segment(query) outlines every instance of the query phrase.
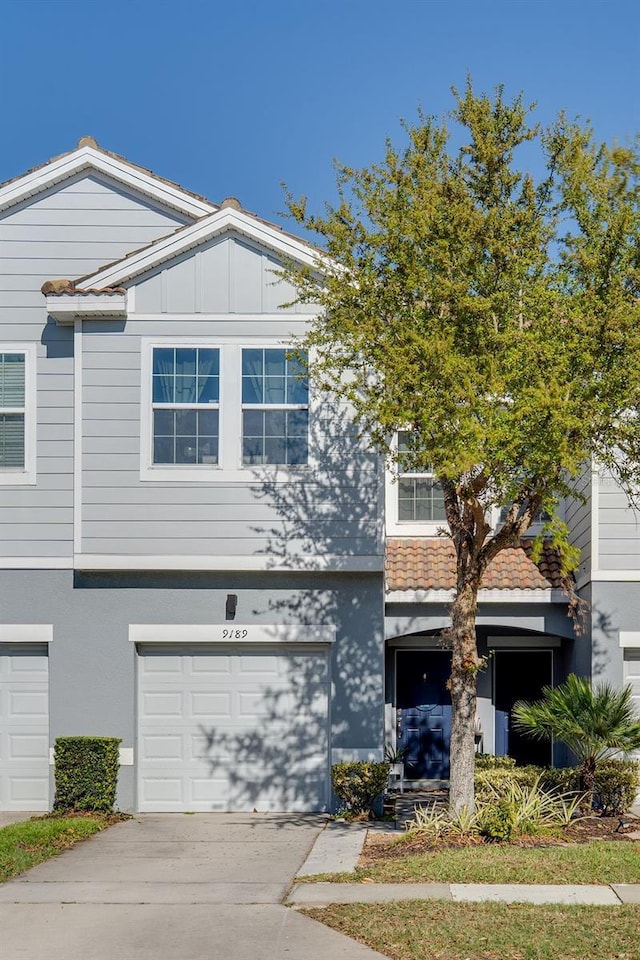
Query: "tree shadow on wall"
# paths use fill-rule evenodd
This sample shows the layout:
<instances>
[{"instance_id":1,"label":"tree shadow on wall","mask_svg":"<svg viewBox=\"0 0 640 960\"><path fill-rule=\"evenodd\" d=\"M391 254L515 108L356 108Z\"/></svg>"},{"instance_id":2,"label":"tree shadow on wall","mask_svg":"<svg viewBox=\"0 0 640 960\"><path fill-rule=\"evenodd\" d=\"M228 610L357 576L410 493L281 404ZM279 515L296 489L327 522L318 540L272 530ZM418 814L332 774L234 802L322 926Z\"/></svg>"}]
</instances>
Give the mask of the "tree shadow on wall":
<instances>
[{"instance_id":1,"label":"tree shadow on wall","mask_svg":"<svg viewBox=\"0 0 640 960\"><path fill-rule=\"evenodd\" d=\"M327 771L332 748L354 758L356 748L379 758L383 740L384 691L383 686L383 474L380 458L370 451L342 410L326 400L311 419L310 449L314 461L307 467L294 469L285 480L281 470L262 468L256 472L252 491L256 501L269 509L269 521L251 526L271 574L264 574L265 588L251 613L257 621L272 625L274 642L286 627L296 628L295 642L240 651L231 667L234 672L231 694L238 714L237 727L210 723L200 729L200 746L207 761L209 777L227 783L233 809L326 810L330 802ZM335 628L335 643L319 645L308 641L304 628L316 626ZM251 678L257 655L279 675ZM257 722L250 720L257 709Z\"/></svg>"}]
</instances>

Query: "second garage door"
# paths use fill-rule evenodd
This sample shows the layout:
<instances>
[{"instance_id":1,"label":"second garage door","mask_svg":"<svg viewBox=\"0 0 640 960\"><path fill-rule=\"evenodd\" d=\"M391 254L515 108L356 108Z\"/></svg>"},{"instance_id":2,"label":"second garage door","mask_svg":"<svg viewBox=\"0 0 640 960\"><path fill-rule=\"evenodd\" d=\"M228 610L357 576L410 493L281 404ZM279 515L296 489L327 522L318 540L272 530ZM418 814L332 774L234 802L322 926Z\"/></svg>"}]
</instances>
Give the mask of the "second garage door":
<instances>
[{"instance_id":1,"label":"second garage door","mask_svg":"<svg viewBox=\"0 0 640 960\"><path fill-rule=\"evenodd\" d=\"M329 661L326 647L295 646L190 648L144 645L139 648L138 719L138 808L142 811L326 811L329 801Z\"/></svg>"}]
</instances>

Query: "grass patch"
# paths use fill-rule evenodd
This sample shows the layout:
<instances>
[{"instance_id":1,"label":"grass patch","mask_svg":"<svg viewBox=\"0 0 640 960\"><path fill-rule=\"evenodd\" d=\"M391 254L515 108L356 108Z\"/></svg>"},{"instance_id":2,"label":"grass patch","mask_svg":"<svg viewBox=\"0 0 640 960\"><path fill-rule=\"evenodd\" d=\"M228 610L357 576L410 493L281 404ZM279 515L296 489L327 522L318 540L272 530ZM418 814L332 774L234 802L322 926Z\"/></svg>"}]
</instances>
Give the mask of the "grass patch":
<instances>
[{"instance_id":1,"label":"grass patch","mask_svg":"<svg viewBox=\"0 0 640 960\"><path fill-rule=\"evenodd\" d=\"M114 821L112 817L96 815L84 816L49 816L16 823L0 828L0 882L6 881L17 875L73 846L79 841L87 838L100 831Z\"/></svg>"},{"instance_id":2,"label":"grass patch","mask_svg":"<svg viewBox=\"0 0 640 960\"><path fill-rule=\"evenodd\" d=\"M577 960L597 956L599 960L639 960L640 916L636 907L631 905L616 907L477 903L404 901L396 903L331 905L325 908L308 908L301 912L357 940L395 960Z\"/></svg>"},{"instance_id":3,"label":"grass patch","mask_svg":"<svg viewBox=\"0 0 640 960\"><path fill-rule=\"evenodd\" d=\"M501 844L486 844L469 847L452 847L415 853L403 852L401 842L386 848L385 855L364 861L353 874L320 875L308 879L338 882L357 882L367 879L377 882L509 883L561 883L584 884L640 883L640 843L629 841L597 841L592 843L567 846L529 847Z\"/></svg>"}]
</instances>

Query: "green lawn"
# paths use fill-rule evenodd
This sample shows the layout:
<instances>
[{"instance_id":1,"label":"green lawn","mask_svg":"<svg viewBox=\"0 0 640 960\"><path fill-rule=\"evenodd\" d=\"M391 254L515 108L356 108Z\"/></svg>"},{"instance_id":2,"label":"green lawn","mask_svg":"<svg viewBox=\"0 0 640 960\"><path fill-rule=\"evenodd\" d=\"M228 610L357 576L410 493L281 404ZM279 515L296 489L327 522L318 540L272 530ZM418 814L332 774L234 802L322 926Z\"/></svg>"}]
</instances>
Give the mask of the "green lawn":
<instances>
[{"instance_id":1,"label":"green lawn","mask_svg":"<svg viewBox=\"0 0 640 960\"><path fill-rule=\"evenodd\" d=\"M304 909L304 913L361 942L395 960L584 960L591 957L600 960L640 960L640 912L636 906L604 907L484 903L480 904L434 901L404 901L396 903L332 905L326 908Z\"/></svg>"},{"instance_id":2,"label":"green lawn","mask_svg":"<svg viewBox=\"0 0 640 960\"><path fill-rule=\"evenodd\" d=\"M55 817L38 818L9 825L0 829L0 882L3 882L48 859L101 830L109 824L107 817L91 816Z\"/></svg>"},{"instance_id":3,"label":"green lawn","mask_svg":"<svg viewBox=\"0 0 640 960\"><path fill-rule=\"evenodd\" d=\"M640 883L640 843L628 841L596 841L591 843L568 846L522 847L504 844L486 844L470 847L448 848L379 859L374 863L357 869L355 874L336 874L315 876L313 880L328 880L344 882L358 882L365 878L379 882L509 883L563 883L586 884Z\"/></svg>"}]
</instances>

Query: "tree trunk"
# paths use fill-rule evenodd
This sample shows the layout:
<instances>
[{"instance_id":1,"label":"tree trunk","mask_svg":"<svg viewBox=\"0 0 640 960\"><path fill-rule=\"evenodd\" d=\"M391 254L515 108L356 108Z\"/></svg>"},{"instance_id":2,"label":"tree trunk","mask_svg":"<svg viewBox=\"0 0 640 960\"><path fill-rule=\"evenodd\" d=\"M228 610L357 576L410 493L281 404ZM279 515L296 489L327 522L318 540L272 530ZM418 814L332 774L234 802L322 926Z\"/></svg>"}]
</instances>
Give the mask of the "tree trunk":
<instances>
[{"instance_id":1,"label":"tree trunk","mask_svg":"<svg viewBox=\"0 0 640 960\"><path fill-rule=\"evenodd\" d=\"M582 761L580 768L580 773L581 789L585 795L584 805L589 814L592 813L595 793L596 781L596 761L594 757L588 757Z\"/></svg>"},{"instance_id":2,"label":"tree trunk","mask_svg":"<svg viewBox=\"0 0 640 960\"><path fill-rule=\"evenodd\" d=\"M452 625L450 633L452 644L452 670L450 682L452 713L450 752L450 811L455 814L466 808L470 812L474 807L475 734L477 675L482 663L478 656L475 627L477 600L477 588L467 583L458 592L451 609Z\"/></svg>"}]
</instances>

